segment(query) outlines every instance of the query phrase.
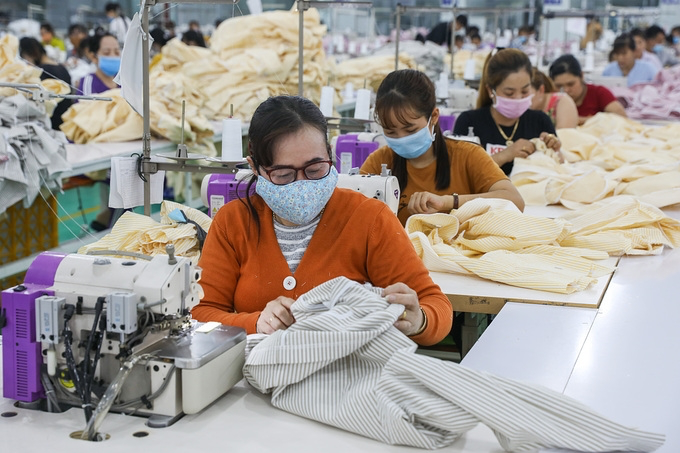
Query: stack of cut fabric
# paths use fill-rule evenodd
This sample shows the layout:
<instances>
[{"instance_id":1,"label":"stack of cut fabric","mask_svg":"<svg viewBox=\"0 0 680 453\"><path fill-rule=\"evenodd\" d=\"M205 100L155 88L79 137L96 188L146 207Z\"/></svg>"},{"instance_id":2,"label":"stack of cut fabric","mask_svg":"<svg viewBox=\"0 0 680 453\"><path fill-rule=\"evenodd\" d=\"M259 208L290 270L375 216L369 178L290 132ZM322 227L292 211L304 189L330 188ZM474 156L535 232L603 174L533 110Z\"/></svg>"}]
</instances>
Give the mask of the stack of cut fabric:
<instances>
[{"instance_id":1,"label":"stack of cut fabric","mask_svg":"<svg viewBox=\"0 0 680 453\"><path fill-rule=\"evenodd\" d=\"M558 134L562 144L562 153L568 163L560 164L540 153L534 153L525 159L517 158L510 178L529 205L544 205L560 203L565 206L574 209L598 200L621 194L635 195L659 208L680 203L680 124L671 124L663 127L646 125L613 114L599 113L578 128L558 130Z\"/></svg>"},{"instance_id":2,"label":"stack of cut fabric","mask_svg":"<svg viewBox=\"0 0 680 453\"><path fill-rule=\"evenodd\" d=\"M200 243L196 226L190 223L179 223L172 218L171 213L177 209L183 211L187 219L196 223L207 233L212 219L200 211L171 201L163 201L161 205L160 223L146 216L132 212L125 212L114 225L111 232L96 242L84 246L79 249L77 253L85 254L91 251L121 251L138 253L149 256L160 254L166 254L166 247L169 243L174 245L176 255L190 258L196 264L200 256Z\"/></svg>"},{"instance_id":3,"label":"stack of cut fabric","mask_svg":"<svg viewBox=\"0 0 680 453\"><path fill-rule=\"evenodd\" d=\"M437 80L441 72L449 73L449 67L444 65L444 58L447 52L446 48L430 41L422 42L415 40L400 42L399 48L401 57L399 67L401 69L408 68L417 68L407 61L404 67L405 59L410 58L416 64L418 69L424 72L433 80ZM392 63L391 69L394 70L395 47L395 43L390 43L373 52L371 56L386 56L391 57Z\"/></svg>"},{"instance_id":4,"label":"stack of cut fabric","mask_svg":"<svg viewBox=\"0 0 680 453\"><path fill-rule=\"evenodd\" d=\"M507 200L478 198L467 203L450 214L420 214L409 217L405 226L412 242L427 268L432 271L473 274L486 279L520 287L567 294L586 289L597 282L597 278L611 273L613 269L596 261L623 254L658 254L665 246L673 248L680 245L680 221L669 218L658 209L629 196L621 196L597 203L568 217L555 219L525 215Z\"/></svg>"},{"instance_id":5,"label":"stack of cut fabric","mask_svg":"<svg viewBox=\"0 0 680 453\"><path fill-rule=\"evenodd\" d=\"M231 104L235 116L247 121L261 102L273 95L298 93L298 68L299 14L294 11L270 11L262 14L237 17L223 21L211 38L211 50L215 57L214 64L194 68L194 77L202 82L198 85L208 98L206 114L210 119L221 119L229 116ZM303 80L305 96L319 104L321 87L328 82L329 69L323 48L323 39L327 28L321 24L318 11L312 8L304 12Z\"/></svg>"},{"instance_id":6,"label":"stack of cut fabric","mask_svg":"<svg viewBox=\"0 0 680 453\"><path fill-rule=\"evenodd\" d=\"M341 91L347 83L352 83L355 88L370 88L374 94L383 80L390 72L394 71L395 61L394 55L389 55L373 56L350 59L337 64L333 71L333 77L330 84L335 87L337 91ZM399 53L399 65L400 69L413 68L417 67L415 60L410 56L404 53Z\"/></svg>"},{"instance_id":7,"label":"stack of cut fabric","mask_svg":"<svg viewBox=\"0 0 680 453\"><path fill-rule=\"evenodd\" d=\"M453 64L453 74L456 79L463 79L467 62L468 60L473 59L475 63L475 74L481 77L485 61L490 53L490 50L486 49L473 51L467 50L458 50L454 53ZM451 63L450 54L447 54L444 59L444 64L446 68L449 68Z\"/></svg>"},{"instance_id":8,"label":"stack of cut fabric","mask_svg":"<svg viewBox=\"0 0 680 453\"><path fill-rule=\"evenodd\" d=\"M71 168L66 159L66 139L63 133L52 130L49 115L56 105L54 101L37 102L28 98L28 93L20 92L10 87L0 87L0 193L0 214L9 207L22 200L25 207L31 206L42 187L61 188L60 173ZM41 85L46 90L56 94L69 94L69 87L62 82L52 79L40 82L41 70L26 64L16 59L18 44L16 37L8 34L0 39L0 80L4 82Z\"/></svg>"}]
</instances>

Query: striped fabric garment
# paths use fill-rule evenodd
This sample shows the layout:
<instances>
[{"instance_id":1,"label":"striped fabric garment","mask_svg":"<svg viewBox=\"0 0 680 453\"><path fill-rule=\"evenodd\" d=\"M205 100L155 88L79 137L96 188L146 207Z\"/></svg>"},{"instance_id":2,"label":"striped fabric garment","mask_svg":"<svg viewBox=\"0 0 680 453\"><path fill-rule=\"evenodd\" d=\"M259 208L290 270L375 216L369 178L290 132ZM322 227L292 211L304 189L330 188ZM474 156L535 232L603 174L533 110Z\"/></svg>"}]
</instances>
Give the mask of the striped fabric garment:
<instances>
[{"instance_id":1,"label":"striped fabric garment","mask_svg":"<svg viewBox=\"0 0 680 453\"><path fill-rule=\"evenodd\" d=\"M109 233L96 242L82 246L77 253L86 254L91 251L111 250L133 252L151 256L158 254L166 254L166 247L169 243L174 245L176 255L190 258L196 264L200 256L199 244L196 228L193 224L180 224L170 218L169 213L176 209L181 209L189 220L193 220L207 232L210 227L212 220L207 215L196 209L170 201L166 200L161 203L160 223L147 216L129 211L125 212L118 220Z\"/></svg>"},{"instance_id":2,"label":"striped fabric garment","mask_svg":"<svg viewBox=\"0 0 680 453\"><path fill-rule=\"evenodd\" d=\"M416 344L392 326L403 311L403 306L387 303L379 294L380 290L339 277L312 290L300 297L292 307L296 322L289 329L278 331L271 335L249 335L244 375L250 384L263 393L272 393L272 404L277 408L390 444L436 449L450 444L480 422L490 427L505 451L528 451L540 448L564 448L579 451L653 451L663 444L665 436L622 426L597 414L579 402L556 392L534 385L517 382L416 353Z\"/></svg>"}]
</instances>

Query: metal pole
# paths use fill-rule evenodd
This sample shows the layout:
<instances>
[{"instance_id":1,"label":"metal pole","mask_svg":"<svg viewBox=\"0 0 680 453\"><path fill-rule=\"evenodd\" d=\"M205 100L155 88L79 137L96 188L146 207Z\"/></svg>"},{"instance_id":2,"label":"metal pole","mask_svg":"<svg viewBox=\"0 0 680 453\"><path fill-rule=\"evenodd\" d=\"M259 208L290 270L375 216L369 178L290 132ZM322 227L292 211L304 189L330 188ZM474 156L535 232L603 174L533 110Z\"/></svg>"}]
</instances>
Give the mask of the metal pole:
<instances>
[{"instance_id":1,"label":"metal pole","mask_svg":"<svg viewBox=\"0 0 680 453\"><path fill-rule=\"evenodd\" d=\"M141 1L143 5L142 20L142 28L145 35L143 40L142 51L143 93L143 135L142 139L143 153L143 162L150 160L151 150L150 119L150 98L149 75L149 47L147 44L149 25L149 12L150 6L143 0ZM151 216L151 206L150 189L151 173L144 171L144 215Z\"/></svg>"},{"instance_id":2,"label":"metal pole","mask_svg":"<svg viewBox=\"0 0 680 453\"><path fill-rule=\"evenodd\" d=\"M450 50L450 71L449 73L452 79L455 79L453 70L454 62L455 35L456 15L456 10L457 0L452 1L452 13L453 15L451 27L451 34L450 39L451 37Z\"/></svg>"},{"instance_id":3,"label":"metal pole","mask_svg":"<svg viewBox=\"0 0 680 453\"><path fill-rule=\"evenodd\" d=\"M399 43L401 23L401 4L397 4L396 11L396 27L395 50L395 71L398 70L399 60Z\"/></svg>"},{"instance_id":4,"label":"metal pole","mask_svg":"<svg viewBox=\"0 0 680 453\"><path fill-rule=\"evenodd\" d=\"M499 17L500 15L498 10L494 14L494 48L498 46L497 45L498 35L500 31L499 28Z\"/></svg>"},{"instance_id":5,"label":"metal pole","mask_svg":"<svg viewBox=\"0 0 680 453\"><path fill-rule=\"evenodd\" d=\"M301 98L303 95L303 48L304 46L303 42L304 28L304 12L305 6L303 1L298 1L299 21L299 43L298 50L299 54L298 61L298 94Z\"/></svg>"}]
</instances>

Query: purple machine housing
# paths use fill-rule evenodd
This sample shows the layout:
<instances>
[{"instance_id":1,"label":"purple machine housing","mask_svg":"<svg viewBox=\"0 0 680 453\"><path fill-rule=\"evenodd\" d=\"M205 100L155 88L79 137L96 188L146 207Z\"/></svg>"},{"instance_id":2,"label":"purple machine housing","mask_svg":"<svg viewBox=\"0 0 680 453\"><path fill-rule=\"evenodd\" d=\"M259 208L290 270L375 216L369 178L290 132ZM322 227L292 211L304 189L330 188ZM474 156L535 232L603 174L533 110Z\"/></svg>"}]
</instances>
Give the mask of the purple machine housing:
<instances>
[{"instance_id":1,"label":"purple machine housing","mask_svg":"<svg viewBox=\"0 0 680 453\"><path fill-rule=\"evenodd\" d=\"M45 295L55 295L49 288L53 286L55 275L59 265L66 255L52 252L43 252L34 259L27 271L23 284L2 291L1 308L6 317L6 324L2 329L3 367L3 394L5 398L28 402L32 402L44 397L44 390L40 380L40 372L43 361L40 342L36 337L36 316L35 299Z\"/></svg>"},{"instance_id":2,"label":"purple machine housing","mask_svg":"<svg viewBox=\"0 0 680 453\"><path fill-rule=\"evenodd\" d=\"M338 136L336 144L336 168L339 173L348 173L353 168L360 167L371 153L379 147L379 142L367 142L358 140L358 134L345 134Z\"/></svg>"},{"instance_id":3,"label":"purple machine housing","mask_svg":"<svg viewBox=\"0 0 680 453\"><path fill-rule=\"evenodd\" d=\"M247 189L248 183L247 179L240 181L236 180L235 174L211 174L207 184L205 205L209 208L210 216L214 218L214 215L221 206L229 202L238 198L244 198L255 193L255 184L252 185L249 193Z\"/></svg>"},{"instance_id":4,"label":"purple machine housing","mask_svg":"<svg viewBox=\"0 0 680 453\"><path fill-rule=\"evenodd\" d=\"M443 134L446 135L452 135L456 117L455 115L439 115L439 124Z\"/></svg>"}]
</instances>

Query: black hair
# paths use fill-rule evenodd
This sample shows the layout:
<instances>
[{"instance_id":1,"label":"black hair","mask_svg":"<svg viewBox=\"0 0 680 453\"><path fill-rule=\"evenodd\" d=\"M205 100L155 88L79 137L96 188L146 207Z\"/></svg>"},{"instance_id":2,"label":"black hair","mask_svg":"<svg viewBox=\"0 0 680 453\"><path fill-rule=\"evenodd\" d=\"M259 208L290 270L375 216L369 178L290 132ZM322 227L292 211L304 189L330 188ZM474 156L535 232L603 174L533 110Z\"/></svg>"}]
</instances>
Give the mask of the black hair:
<instances>
[{"instance_id":1,"label":"black hair","mask_svg":"<svg viewBox=\"0 0 680 453\"><path fill-rule=\"evenodd\" d=\"M636 28L631 29L628 33L629 33L631 37L640 37L644 39L645 39L645 32L641 29L636 27Z\"/></svg>"},{"instance_id":2,"label":"black hair","mask_svg":"<svg viewBox=\"0 0 680 453\"><path fill-rule=\"evenodd\" d=\"M154 43L160 45L158 46L163 47L167 42L165 35L165 32L160 27L156 27L150 31L150 35L153 39Z\"/></svg>"},{"instance_id":3,"label":"black hair","mask_svg":"<svg viewBox=\"0 0 680 453\"><path fill-rule=\"evenodd\" d=\"M656 38L660 33L664 35L664 39L665 37L665 33L663 29L660 26L656 25L652 25L645 30L645 37L648 41L649 40Z\"/></svg>"},{"instance_id":4,"label":"black hair","mask_svg":"<svg viewBox=\"0 0 680 453\"><path fill-rule=\"evenodd\" d=\"M464 28L467 28L468 23L468 19L466 15L460 14L461 15L456 16L455 21L459 24Z\"/></svg>"},{"instance_id":5,"label":"black hair","mask_svg":"<svg viewBox=\"0 0 680 453\"><path fill-rule=\"evenodd\" d=\"M45 30L54 35L55 33L53 26L48 22L43 22L40 24L40 28Z\"/></svg>"},{"instance_id":6,"label":"black hair","mask_svg":"<svg viewBox=\"0 0 680 453\"><path fill-rule=\"evenodd\" d=\"M67 36L69 36L76 32L79 32L88 35L89 31L88 30L84 25L79 23L76 23L69 26Z\"/></svg>"},{"instance_id":7,"label":"black hair","mask_svg":"<svg viewBox=\"0 0 680 453\"><path fill-rule=\"evenodd\" d=\"M96 34L92 36L87 39L87 45L89 50L93 55L97 55L100 48L101 41L103 37L108 36L112 37L117 40L115 36L107 32L105 32L100 34Z\"/></svg>"},{"instance_id":8,"label":"black hair","mask_svg":"<svg viewBox=\"0 0 680 453\"><path fill-rule=\"evenodd\" d=\"M410 122L413 114L429 118L436 107L436 94L434 85L427 75L412 68L390 72L381 83L376 94L375 119L382 126L392 127L391 121L395 120L404 124ZM435 186L438 190L442 190L450 186L450 163L447 146L439 122L433 128L435 139L433 145L436 161ZM393 163L392 174L397 177L402 193L408 183L407 160L395 153L393 157Z\"/></svg>"},{"instance_id":9,"label":"black hair","mask_svg":"<svg viewBox=\"0 0 680 453\"><path fill-rule=\"evenodd\" d=\"M628 33L623 33L617 37L614 41L612 49L612 55L616 55L623 52L627 49L630 49L631 51L635 51L636 47L635 41L633 37Z\"/></svg>"},{"instance_id":10,"label":"black hair","mask_svg":"<svg viewBox=\"0 0 680 453\"><path fill-rule=\"evenodd\" d=\"M511 74L525 71L530 78L532 74L532 66L527 54L518 49L510 48L506 48L488 56L484 66L480 86L479 95L477 101L477 108L481 108L491 106L493 102L486 87L493 90L497 87Z\"/></svg>"},{"instance_id":11,"label":"black hair","mask_svg":"<svg viewBox=\"0 0 680 453\"><path fill-rule=\"evenodd\" d=\"M194 30L188 30L183 33L181 40L183 43L188 44L193 41L198 46L203 47L207 47L204 39L201 33Z\"/></svg>"},{"instance_id":12,"label":"black hair","mask_svg":"<svg viewBox=\"0 0 680 453\"><path fill-rule=\"evenodd\" d=\"M37 40L33 38L28 37L20 38L19 45L19 53L22 58L37 66L40 64L42 57L46 55L46 52L42 44Z\"/></svg>"},{"instance_id":13,"label":"black hair","mask_svg":"<svg viewBox=\"0 0 680 453\"><path fill-rule=\"evenodd\" d=\"M116 12L120 13L121 9L120 5L116 2L110 2L105 5L105 12L113 11Z\"/></svg>"},{"instance_id":14,"label":"black hair","mask_svg":"<svg viewBox=\"0 0 680 453\"><path fill-rule=\"evenodd\" d=\"M275 148L282 139L309 127L316 129L323 135L329 159L332 159L332 153L328 138L328 128L326 119L318 106L308 99L299 96L281 95L280 96L270 97L259 105L252 116L248 132L248 151L254 165L255 173L248 183L247 192L250 193L252 186L257 182L257 172L259 167L269 167L273 165ZM250 197L247 197L245 201L254 220L259 234L259 217Z\"/></svg>"},{"instance_id":15,"label":"black hair","mask_svg":"<svg viewBox=\"0 0 680 453\"><path fill-rule=\"evenodd\" d=\"M466 35L471 37L471 36L475 34L479 35L480 31L479 27L474 25L469 27L466 30Z\"/></svg>"},{"instance_id":16,"label":"black hair","mask_svg":"<svg viewBox=\"0 0 680 453\"><path fill-rule=\"evenodd\" d=\"M469 36L470 40L477 39L479 39L481 42L481 36L477 33L471 33Z\"/></svg>"},{"instance_id":17,"label":"black hair","mask_svg":"<svg viewBox=\"0 0 680 453\"><path fill-rule=\"evenodd\" d=\"M569 54L565 54L557 58L550 66L549 71L550 78L554 80L558 76L565 73L571 74L577 77L581 78L583 74L580 63L578 61L573 55Z\"/></svg>"}]
</instances>

